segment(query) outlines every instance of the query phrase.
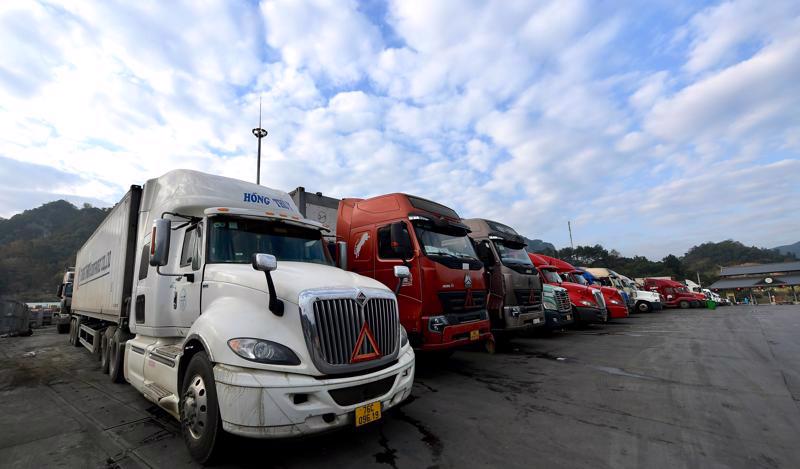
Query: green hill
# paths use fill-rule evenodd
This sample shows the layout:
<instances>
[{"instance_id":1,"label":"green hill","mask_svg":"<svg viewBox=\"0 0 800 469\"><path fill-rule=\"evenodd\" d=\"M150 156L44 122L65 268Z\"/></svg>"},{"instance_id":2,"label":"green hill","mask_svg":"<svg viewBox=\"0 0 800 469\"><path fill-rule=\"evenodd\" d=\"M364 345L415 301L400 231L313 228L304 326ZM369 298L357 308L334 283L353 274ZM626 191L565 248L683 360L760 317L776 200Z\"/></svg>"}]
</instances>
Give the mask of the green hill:
<instances>
[{"instance_id":1,"label":"green hill","mask_svg":"<svg viewBox=\"0 0 800 469\"><path fill-rule=\"evenodd\" d=\"M80 209L66 201L61 200L45 204L35 209L28 210L9 219L0 219L0 297L9 297L28 302L33 301L54 301L56 291L65 267L74 265L76 252L106 216L110 209L95 208L86 204Z\"/></svg>"},{"instance_id":2,"label":"green hill","mask_svg":"<svg viewBox=\"0 0 800 469\"><path fill-rule=\"evenodd\" d=\"M782 254L792 254L799 258L800 258L800 241L793 244L780 246L773 248Z\"/></svg>"}]
</instances>

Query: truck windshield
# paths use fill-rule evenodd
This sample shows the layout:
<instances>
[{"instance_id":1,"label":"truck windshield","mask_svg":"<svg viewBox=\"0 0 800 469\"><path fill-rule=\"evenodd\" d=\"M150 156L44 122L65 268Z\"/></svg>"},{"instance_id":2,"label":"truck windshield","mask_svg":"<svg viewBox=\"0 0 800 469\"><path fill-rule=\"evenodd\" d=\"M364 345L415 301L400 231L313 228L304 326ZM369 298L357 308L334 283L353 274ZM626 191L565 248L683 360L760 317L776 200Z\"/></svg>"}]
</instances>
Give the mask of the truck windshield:
<instances>
[{"instance_id":1,"label":"truck windshield","mask_svg":"<svg viewBox=\"0 0 800 469\"><path fill-rule=\"evenodd\" d=\"M513 248L506 245L501 241L494 241L494 244L497 251L501 258L501 262L506 265L519 265L532 266L532 263L527 253L524 249Z\"/></svg>"},{"instance_id":2,"label":"truck windshield","mask_svg":"<svg viewBox=\"0 0 800 469\"><path fill-rule=\"evenodd\" d=\"M213 217L210 224L208 263L250 263L252 254L261 253L272 254L280 261L291 261L333 265L319 230L297 226L277 221L229 217Z\"/></svg>"},{"instance_id":3,"label":"truck windshield","mask_svg":"<svg viewBox=\"0 0 800 469\"><path fill-rule=\"evenodd\" d=\"M588 281L581 275L579 275L575 273L565 273L561 275L563 275L566 281L583 285L588 285Z\"/></svg>"},{"instance_id":4,"label":"truck windshield","mask_svg":"<svg viewBox=\"0 0 800 469\"><path fill-rule=\"evenodd\" d=\"M477 259L477 256L471 243L466 234L462 235L448 234L431 230L419 226L415 226L415 230L419 241L427 255L432 256L436 256L451 257L463 259Z\"/></svg>"},{"instance_id":5,"label":"truck windshield","mask_svg":"<svg viewBox=\"0 0 800 469\"><path fill-rule=\"evenodd\" d=\"M556 272L549 270L543 270L542 273L548 282L551 283L561 284L562 280L560 276Z\"/></svg>"}]
</instances>

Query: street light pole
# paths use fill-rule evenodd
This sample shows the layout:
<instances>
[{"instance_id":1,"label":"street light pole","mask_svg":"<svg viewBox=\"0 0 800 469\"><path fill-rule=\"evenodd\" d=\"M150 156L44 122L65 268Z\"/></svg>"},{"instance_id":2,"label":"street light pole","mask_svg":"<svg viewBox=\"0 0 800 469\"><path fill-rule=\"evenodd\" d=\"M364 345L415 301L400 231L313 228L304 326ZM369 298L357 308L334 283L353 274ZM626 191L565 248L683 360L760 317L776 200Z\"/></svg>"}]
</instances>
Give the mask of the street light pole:
<instances>
[{"instance_id":1,"label":"street light pole","mask_svg":"<svg viewBox=\"0 0 800 469\"><path fill-rule=\"evenodd\" d=\"M261 97L259 103L259 127L252 129L253 135L258 139L257 162L257 174L256 183L260 185L260 171L261 149L261 139L267 136L268 133L265 129L261 128L262 123L261 102Z\"/></svg>"}]
</instances>

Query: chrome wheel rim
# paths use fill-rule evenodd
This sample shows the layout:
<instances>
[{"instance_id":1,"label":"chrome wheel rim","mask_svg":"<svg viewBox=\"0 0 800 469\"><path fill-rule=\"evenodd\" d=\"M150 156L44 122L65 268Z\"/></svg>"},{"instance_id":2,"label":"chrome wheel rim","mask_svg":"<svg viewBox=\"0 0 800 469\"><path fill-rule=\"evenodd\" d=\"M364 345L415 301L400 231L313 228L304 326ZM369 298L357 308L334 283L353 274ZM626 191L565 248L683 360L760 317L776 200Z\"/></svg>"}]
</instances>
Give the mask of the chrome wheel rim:
<instances>
[{"instance_id":1,"label":"chrome wheel rim","mask_svg":"<svg viewBox=\"0 0 800 469\"><path fill-rule=\"evenodd\" d=\"M207 390L205 383L199 375L192 376L192 378L184 394L183 407L184 425L193 439L201 439L206 430L208 419Z\"/></svg>"}]
</instances>

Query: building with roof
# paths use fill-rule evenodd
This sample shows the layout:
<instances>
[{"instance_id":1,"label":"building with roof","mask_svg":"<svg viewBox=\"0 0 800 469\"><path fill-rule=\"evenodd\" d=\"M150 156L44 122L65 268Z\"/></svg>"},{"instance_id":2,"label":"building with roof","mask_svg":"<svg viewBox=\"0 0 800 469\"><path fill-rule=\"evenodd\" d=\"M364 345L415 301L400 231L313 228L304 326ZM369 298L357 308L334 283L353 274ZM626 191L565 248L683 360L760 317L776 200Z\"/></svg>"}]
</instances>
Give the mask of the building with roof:
<instances>
[{"instance_id":1,"label":"building with roof","mask_svg":"<svg viewBox=\"0 0 800 469\"><path fill-rule=\"evenodd\" d=\"M733 291L746 292L740 296L748 295L752 300L754 292L766 292L770 299L778 293L785 292L783 301L799 302L795 287L800 286L800 261L793 262L775 263L728 267L721 267L720 278L707 288L716 291Z\"/></svg>"}]
</instances>

